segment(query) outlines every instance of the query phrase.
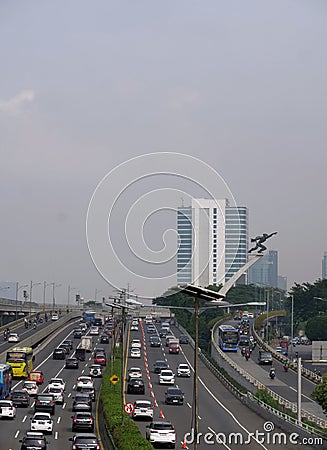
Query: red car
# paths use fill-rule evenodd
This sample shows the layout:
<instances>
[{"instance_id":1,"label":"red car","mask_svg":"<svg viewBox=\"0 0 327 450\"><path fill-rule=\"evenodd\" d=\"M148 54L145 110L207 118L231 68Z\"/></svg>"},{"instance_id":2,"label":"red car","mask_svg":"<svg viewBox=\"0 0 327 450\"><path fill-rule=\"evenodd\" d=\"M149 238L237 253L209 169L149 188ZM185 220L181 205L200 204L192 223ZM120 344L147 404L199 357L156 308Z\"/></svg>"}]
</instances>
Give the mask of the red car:
<instances>
[{"instance_id":1,"label":"red car","mask_svg":"<svg viewBox=\"0 0 327 450\"><path fill-rule=\"evenodd\" d=\"M28 377L28 381L35 381L38 385L43 383L44 381L44 376L42 371L36 370L35 371L31 371Z\"/></svg>"},{"instance_id":2,"label":"red car","mask_svg":"<svg viewBox=\"0 0 327 450\"><path fill-rule=\"evenodd\" d=\"M100 364L101 366L105 366L107 361L106 358L107 357L103 354L99 353L94 356L94 363L96 364Z\"/></svg>"}]
</instances>

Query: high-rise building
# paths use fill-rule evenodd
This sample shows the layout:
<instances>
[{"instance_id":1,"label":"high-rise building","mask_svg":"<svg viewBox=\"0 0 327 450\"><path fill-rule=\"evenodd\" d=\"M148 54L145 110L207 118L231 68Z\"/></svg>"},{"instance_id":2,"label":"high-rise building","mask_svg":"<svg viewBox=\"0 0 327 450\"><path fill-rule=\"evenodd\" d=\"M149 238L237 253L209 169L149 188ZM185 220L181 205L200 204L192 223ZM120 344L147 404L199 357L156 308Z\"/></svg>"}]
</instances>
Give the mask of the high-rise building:
<instances>
[{"instance_id":1,"label":"high-rise building","mask_svg":"<svg viewBox=\"0 0 327 450\"><path fill-rule=\"evenodd\" d=\"M326 279L327 277L327 252L324 252L324 255L322 261L322 279Z\"/></svg>"},{"instance_id":2,"label":"high-rise building","mask_svg":"<svg viewBox=\"0 0 327 450\"><path fill-rule=\"evenodd\" d=\"M179 237L179 245L177 255L177 284L192 283L201 286L224 284L241 267L247 262L248 253L248 212L246 207L229 206L227 199L192 199L192 205L188 207L179 207L177 213L177 229Z\"/></svg>"},{"instance_id":3,"label":"high-rise building","mask_svg":"<svg viewBox=\"0 0 327 450\"><path fill-rule=\"evenodd\" d=\"M251 266L248 273L248 280L250 284L256 284L260 286L270 286L275 288L279 288L278 277L278 251L274 250L269 250L264 256Z\"/></svg>"},{"instance_id":4,"label":"high-rise building","mask_svg":"<svg viewBox=\"0 0 327 450\"><path fill-rule=\"evenodd\" d=\"M288 277L279 275L278 278L278 288L279 290L287 292L287 278Z\"/></svg>"}]
</instances>

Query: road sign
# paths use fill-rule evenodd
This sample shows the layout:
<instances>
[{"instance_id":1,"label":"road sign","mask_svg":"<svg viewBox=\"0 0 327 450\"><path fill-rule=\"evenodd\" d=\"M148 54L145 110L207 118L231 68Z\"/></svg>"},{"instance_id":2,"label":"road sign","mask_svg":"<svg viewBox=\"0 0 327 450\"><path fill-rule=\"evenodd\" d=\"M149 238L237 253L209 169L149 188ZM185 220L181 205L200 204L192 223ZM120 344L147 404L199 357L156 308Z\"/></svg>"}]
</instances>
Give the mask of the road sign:
<instances>
[{"instance_id":1,"label":"road sign","mask_svg":"<svg viewBox=\"0 0 327 450\"><path fill-rule=\"evenodd\" d=\"M130 402L129 402L124 405L124 411L128 414L132 414L134 411L134 404Z\"/></svg>"},{"instance_id":2,"label":"road sign","mask_svg":"<svg viewBox=\"0 0 327 450\"><path fill-rule=\"evenodd\" d=\"M115 384L119 382L120 379L119 378L116 374L114 374L108 379L112 382L111 383L115 385Z\"/></svg>"}]
</instances>

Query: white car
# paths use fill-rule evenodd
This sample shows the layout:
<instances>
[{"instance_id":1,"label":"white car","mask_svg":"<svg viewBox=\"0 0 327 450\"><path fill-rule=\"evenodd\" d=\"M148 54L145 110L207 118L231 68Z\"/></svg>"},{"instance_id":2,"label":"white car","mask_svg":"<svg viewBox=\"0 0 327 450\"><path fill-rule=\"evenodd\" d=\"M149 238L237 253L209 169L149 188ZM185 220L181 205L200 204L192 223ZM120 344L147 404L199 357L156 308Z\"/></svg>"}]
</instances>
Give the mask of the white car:
<instances>
[{"instance_id":1,"label":"white car","mask_svg":"<svg viewBox=\"0 0 327 450\"><path fill-rule=\"evenodd\" d=\"M92 326L91 325L89 334L92 335L99 335L99 327L97 326Z\"/></svg>"},{"instance_id":2,"label":"white car","mask_svg":"<svg viewBox=\"0 0 327 450\"><path fill-rule=\"evenodd\" d=\"M64 392L65 388L65 384L66 385L65 381L61 378L51 378L49 382L49 386L60 387Z\"/></svg>"},{"instance_id":3,"label":"white car","mask_svg":"<svg viewBox=\"0 0 327 450\"><path fill-rule=\"evenodd\" d=\"M102 377L102 366L99 364L92 364L89 368L89 370L90 376L95 377Z\"/></svg>"},{"instance_id":4,"label":"white car","mask_svg":"<svg viewBox=\"0 0 327 450\"><path fill-rule=\"evenodd\" d=\"M88 388L94 388L94 385L92 377L88 376L80 376L77 380L77 384L76 386L77 390L78 390L85 387Z\"/></svg>"},{"instance_id":5,"label":"white car","mask_svg":"<svg viewBox=\"0 0 327 450\"><path fill-rule=\"evenodd\" d=\"M39 393L38 392L39 389L37 384L36 381L30 381L26 380L23 384L22 389L26 391L30 396L35 396Z\"/></svg>"},{"instance_id":6,"label":"white car","mask_svg":"<svg viewBox=\"0 0 327 450\"><path fill-rule=\"evenodd\" d=\"M59 319L59 315L55 313L56 314L52 314L51 319L53 321L57 321Z\"/></svg>"},{"instance_id":7,"label":"white car","mask_svg":"<svg viewBox=\"0 0 327 450\"><path fill-rule=\"evenodd\" d=\"M31 431L38 431L46 433L52 434L53 430L53 421L51 417L50 413L44 412L35 412L32 418L31 419Z\"/></svg>"},{"instance_id":8,"label":"white car","mask_svg":"<svg viewBox=\"0 0 327 450\"><path fill-rule=\"evenodd\" d=\"M173 426L170 422L160 421L155 421L146 427L146 439L152 443L166 444L170 444L172 448L175 448L176 438L176 434L175 430Z\"/></svg>"},{"instance_id":9,"label":"white car","mask_svg":"<svg viewBox=\"0 0 327 450\"><path fill-rule=\"evenodd\" d=\"M11 400L0 400L0 417L6 417L14 419L16 415L16 408Z\"/></svg>"},{"instance_id":10,"label":"white car","mask_svg":"<svg viewBox=\"0 0 327 450\"><path fill-rule=\"evenodd\" d=\"M140 350L141 346L141 341L138 339L133 339L131 343L131 348L139 348Z\"/></svg>"},{"instance_id":11,"label":"white car","mask_svg":"<svg viewBox=\"0 0 327 450\"><path fill-rule=\"evenodd\" d=\"M134 410L132 415L133 419L140 418L147 418L152 419L153 417L153 408L151 402L147 400L136 400L134 403Z\"/></svg>"},{"instance_id":12,"label":"white car","mask_svg":"<svg viewBox=\"0 0 327 450\"><path fill-rule=\"evenodd\" d=\"M137 367L131 367L128 371L128 377L129 379L134 378L142 378L142 372L141 368Z\"/></svg>"},{"instance_id":13,"label":"white car","mask_svg":"<svg viewBox=\"0 0 327 450\"><path fill-rule=\"evenodd\" d=\"M190 377L191 375L191 373L190 368L188 364L181 363L177 368L177 376L182 377Z\"/></svg>"},{"instance_id":14,"label":"white car","mask_svg":"<svg viewBox=\"0 0 327 450\"><path fill-rule=\"evenodd\" d=\"M52 385L49 385L46 391L48 393L53 395L54 397L55 403L63 404L64 402L64 392L60 387L56 387Z\"/></svg>"},{"instance_id":15,"label":"white car","mask_svg":"<svg viewBox=\"0 0 327 450\"><path fill-rule=\"evenodd\" d=\"M139 348L132 348L130 352L130 357L133 358L141 358L141 352Z\"/></svg>"},{"instance_id":16,"label":"white car","mask_svg":"<svg viewBox=\"0 0 327 450\"><path fill-rule=\"evenodd\" d=\"M173 372L169 369L164 369L163 371L162 369L159 375L159 384L169 384L174 385L175 381L175 377Z\"/></svg>"},{"instance_id":17,"label":"white car","mask_svg":"<svg viewBox=\"0 0 327 450\"><path fill-rule=\"evenodd\" d=\"M138 324L133 324L132 322L131 327L131 331L138 331Z\"/></svg>"},{"instance_id":18,"label":"white car","mask_svg":"<svg viewBox=\"0 0 327 450\"><path fill-rule=\"evenodd\" d=\"M254 314L251 312L248 313L248 318L254 319L252 318L254 318Z\"/></svg>"},{"instance_id":19,"label":"white car","mask_svg":"<svg viewBox=\"0 0 327 450\"><path fill-rule=\"evenodd\" d=\"M8 337L8 342L19 342L20 340L20 338L18 334L16 333L10 333Z\"/></svg>"}]
</instances>

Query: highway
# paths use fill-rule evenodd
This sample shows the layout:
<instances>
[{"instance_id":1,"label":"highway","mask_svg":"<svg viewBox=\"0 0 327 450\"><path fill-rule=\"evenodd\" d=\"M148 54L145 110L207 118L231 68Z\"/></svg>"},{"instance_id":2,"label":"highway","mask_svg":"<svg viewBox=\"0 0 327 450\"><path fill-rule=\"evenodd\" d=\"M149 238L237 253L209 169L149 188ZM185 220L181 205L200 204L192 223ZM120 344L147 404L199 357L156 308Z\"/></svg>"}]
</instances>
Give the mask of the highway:
<instances>
[{"instance_id":1,"label":"highway","mask_svg":"<svg viewBox=\"0 0 327 450\"><path fill-rule=\"evenodd\" d=\"M266 421L255 414L232 395L200 361L199 368L201 375L199 379L199 431L204 435L211 432L214 436L210 445L200 438L199 449L217 448L238 449L243 445L235 443L232 433L241 433L244 445L247 441L250 449L295 449L294 444L287 443L282 445L257 442L253 437L248 443L249 433L264 432ZM126 396L127 401L133 402L138 399L156 400L158 405L155 409L154 419L158 421L161 411L167 420L171 421L175 427L177 434L177 442L176 447L180 448L184 435L191 432L192 426L192 404L193 378L175 378L175 385L181 388L185 395L184 405L165 405L164 400L167 387L158 384L158 375L153 372L153 366L156 360L166 360L170 368L175 372L178 363L188 363L192 368L193 356L193 349L188 345L183 345L179 355L169 354L163 338L161 347L150 347L148 335L144 324L144 345L140 359L129 358L128 367L139 367L143 370L144 378L147 382L145 397L135 394ZM143 341L142 330L131 332L131 339L139 339ZM136 421L143 435L145 435L146 422ZM222 432L221 439L225 439L225 443L217 443L215 436ZM148 364L150 380L150 386L146 377L146 363ZM175 336L179 337L179 330L172 325L172 331ZM273 432L283 433L276 428ZM192 449L192 444L188 444L188 448ZM154 397L150 396L152 390Z\"/></svg>"},{"instance_id":2,"label":"highway","mask_svg":"<svg viewBox=\"0 0 327 450\"><path fill-rule=\"evenodd\" d=\"M295 403L297 402L297 373L289 369L288 372L284 372L283 364L276 360L273 360L273 365L276 369L276 378L272 381L269 376L270 365L258 365L259 348L256 346L251 355L251 357L248 362L240 353L229 352L228 356L236 363L259 381L284 398ZM322 418L327 419L322 409L318 403L310 397L316 386L313 382L303 377L302 378L302 408ZM234 321L229 321L225 323L235 326L236 322ZM216 337L216 342L218 342L217 334Z\"/></svg>"},{"instance_id":3,"label":"highway","mask_svg":"<svg viewBox=\"0 0 327 450\"><path fill-rule=\"evenodd\" d=\"M264 433L267 422L255 414L232 395L200 361L199 370L199 430L202 434L198 448L202 450L210 448L238 449L247 444L251 450L264 449L294 449L298 446L289 442L289 436L285 435L287 440L285 444L274 444L268 442L268 437L275 433L283 433L277 428L270 432ZM155 419L159 418L160 412L175 425L177 436L176 448L181 448L181 442L184 435L192 431L193 378L176 378L176 383L185 393L184 405L165 405L164 400L166 387L158 385L158 375L153 373L153 366L156 360L165 359L174 372L179 363L185 362L192 366L193 356L193 351L190 345L183 345L179 355L170 355L164 343L158 348L149 346L149 336L144 328L144 335L139 326L139 331L131 332L130 338L139 338L142 342L142 359L128 359L128 367L139 366L143 371L146 384L146 395L126 395L126 401L134 401L138 399L148 399L152 401L156 400L159 406L155 408ZM52 360L52 351L65 339L73 339L75 349L80 341L72 338L74 322L61 329L51 342L39 350L34 365L45 373L45 382L41 388L44 389L51 377L62 377L66 381L65 404L56 406L56 411L53 417L55 422L53 435L47 437L50 450L68 449L71 445L69 439L73 434L71 430L72 402L74 396L77 377L81 374L88 375L88 367L93 360L91 352L85 363L81 363L78 370L64 369L64 361ZM33 414L33 399L28 409L17 408L17 416L13 421L7 420L1 420L2 435L1 450L15 450L20 448L19 440L29 428L29 421ZM144 437L147 422L136 421ZM255 435L256 431L263 433L257 441L253 438L249 438L249 432ZM94 379L95 387L98 395L102 379ZM222 443L216 442L216 433L223 433L218 436L226 441ZM93 337L93 346L99 346L99 337ZM172 331L175 336L179 337L179 332L176 327L172 326ZM149 380L147 380L145 362L149 365ZM107 349L107 356L109 356L110 345L100 344ZM20 388L22 381L15 381L15 387ZM234 436L229 433L239 433L237 444ZM1 346L2 352L8 344L3 342ZM192 450L193 444L188 442L188 448ZM35 331L22 329L22 333ZM95 413L96 403L93 403L93 413ZM211 444L204 442L204 435ZM240 443L241 435L244 443ZM150 396L152 390L154 397ZM309 449L314 447L305 446Z\"/></svg>"}]
</instances>

